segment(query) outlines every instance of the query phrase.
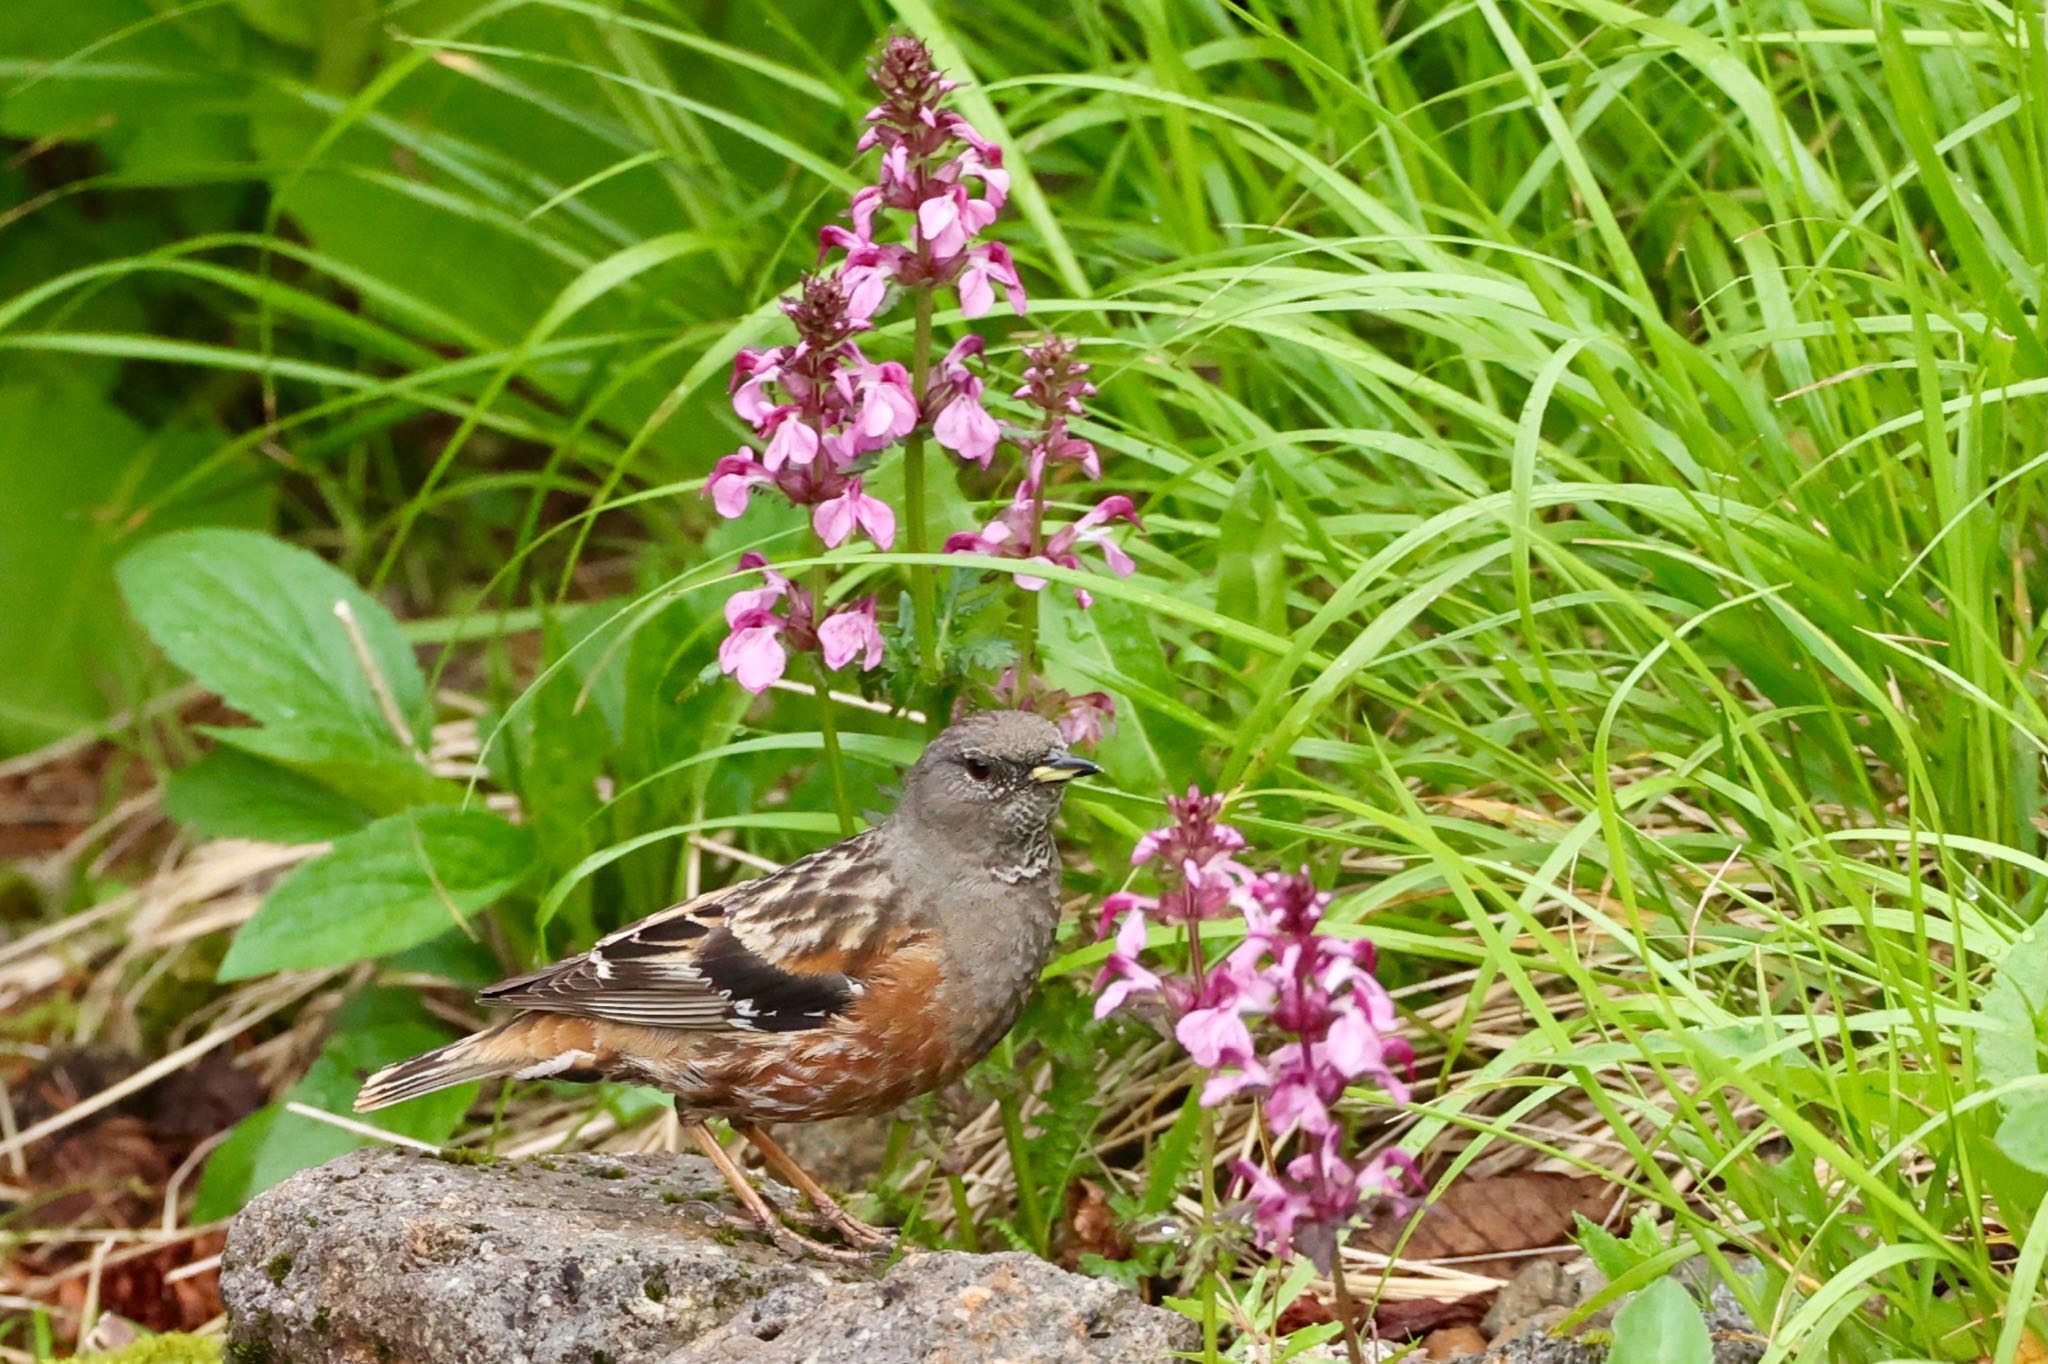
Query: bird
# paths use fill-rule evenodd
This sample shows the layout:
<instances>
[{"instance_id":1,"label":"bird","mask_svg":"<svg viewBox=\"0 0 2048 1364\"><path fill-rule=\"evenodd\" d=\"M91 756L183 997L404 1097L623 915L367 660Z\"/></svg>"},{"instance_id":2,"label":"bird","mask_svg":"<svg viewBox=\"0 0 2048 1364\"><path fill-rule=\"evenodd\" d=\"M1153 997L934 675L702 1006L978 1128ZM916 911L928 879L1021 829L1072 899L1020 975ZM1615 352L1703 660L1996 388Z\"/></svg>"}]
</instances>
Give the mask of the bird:
<instances>
[{"instance_id":1,"label":"bird","mask_svg":"<svg viewBox=\"0 0 2048 1364\"><path fill-rule=\"evenodd\" d=\"M589 950L482 990L479 1002L516 1012L468 1037L378 1071L363 1082L353 1107L366 1112L460 1083L491 1078L642 1084L668 1092L687 1134L724 1177L752 1222L785 1251L844 1259L865 1257L891 1244L890 1235L851 1216L772 1139L770 1125L885 1112L951 1082L987 1055L1013 1026L1051 954L1060 916L1061 860L1052 829L1069 782L1102 770L1071 752L1056 725L1026 711L992 710L966 715L936 737L903 776L897 807L877 825L764 876L700 894L608 934ZM724 1118L845 1243L830 1248L787 1227L705 1124Z\"/></svg>"}]
</instances>

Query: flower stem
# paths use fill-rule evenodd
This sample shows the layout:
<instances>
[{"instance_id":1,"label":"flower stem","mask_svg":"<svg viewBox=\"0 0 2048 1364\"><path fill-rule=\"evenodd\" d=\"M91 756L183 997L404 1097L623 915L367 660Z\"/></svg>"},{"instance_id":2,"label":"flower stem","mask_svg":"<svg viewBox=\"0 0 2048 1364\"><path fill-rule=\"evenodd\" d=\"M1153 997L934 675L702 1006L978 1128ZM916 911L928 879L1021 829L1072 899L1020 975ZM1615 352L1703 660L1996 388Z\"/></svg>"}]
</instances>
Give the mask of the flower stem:
<instances>
[{"instance_id":1,"label":"flower stem","mask_svg":"<svg viewBox=\"0 0 2048 1364\"><path fill-rule=\"evenodd\" d=\"M1037 645L1040 623L1040 601L1042 592L1019 592L1015 615L1016 645L1018 660L1018 675L1020 690L1029 686L1029 679L1037 673Z\"/></svg>"},{"instance_id":2,"label":"flower stem","mask_svg":"<svg viewBox=\"0 0 2048 1364\"><path fill-rule=\"evenodd\" d=\"M1350 1364L1363 1364L1363 1355L1357 1332L1352 1303L1345 1279L1342 1255L1342 1236L1333 1254L1331 1271L1335 1302L1335 1310L1339 1320Z\"/></svg>"},{"instance_id":3,"label":"flower stem","mask_svg":"<svg viewBox=\"0 0 2048 1364\"><path fill-rule=\"evenodd\" d=\"M842 837L850 837L856 832L854 812L848 790L836 723L835 707L830 694L830 680L822 655L815 653L812 657L815 675L821 739L826 763L830 773ZM809 584L813 613L822 620L827 584L826 568L821 564L813 567L809 575Z\"/></svg>"},{"instance_id":4,"label":"flower stem","mask_svg":"<svg viewBox=\"0 0 2048 1364\"><path fill-rule=\"evenodd\" d=\"M926 429L934 415L923 412L929 389L935 299L931 290L918 291L915 308L912 366L913 391L924 419L908 438L905 447L906 548L918 555L927 552L927 510L925 464ZM910 569L918 660L916 670L921 679L930 683L938 672L935 594L931 568L916 565Z\"/></svg>"}]
</instances>

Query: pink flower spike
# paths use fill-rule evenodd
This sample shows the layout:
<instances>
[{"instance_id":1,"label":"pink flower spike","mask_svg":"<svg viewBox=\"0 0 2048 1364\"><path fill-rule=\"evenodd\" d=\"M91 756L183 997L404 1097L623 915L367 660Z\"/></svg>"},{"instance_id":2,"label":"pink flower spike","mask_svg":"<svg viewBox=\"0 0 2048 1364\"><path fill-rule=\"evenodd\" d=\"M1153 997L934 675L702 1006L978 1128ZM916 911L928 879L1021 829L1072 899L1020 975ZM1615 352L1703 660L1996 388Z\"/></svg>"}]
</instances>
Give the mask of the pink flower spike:
<instances>
[{"instance_id":1,"label":"pink flower spike","mask_svg":"<svg viewBox=\"0 0 2048 1364\"><path fill-rule=\"evenodd\" d=\"M874 669L883 659L884 645L876 623L876 600L871 595L854 606L840 611L827 618L818 626L817 633L824 661L828 669L836 671L860 655L863 671Z\"/></svg>"},{"instance_id":2,"label":"pink flower spike","mask_svg":"<svg viewBox=\"0 0 2048 1364\"><path fill-rule=\"evenodd\" d=\"M998 425L979 402L979 382L975 381L972 394L964 389L940 414L933 427L933 436L937 443L986 469L989 465L1000 436Z\"/></svg>"}]
</instances>

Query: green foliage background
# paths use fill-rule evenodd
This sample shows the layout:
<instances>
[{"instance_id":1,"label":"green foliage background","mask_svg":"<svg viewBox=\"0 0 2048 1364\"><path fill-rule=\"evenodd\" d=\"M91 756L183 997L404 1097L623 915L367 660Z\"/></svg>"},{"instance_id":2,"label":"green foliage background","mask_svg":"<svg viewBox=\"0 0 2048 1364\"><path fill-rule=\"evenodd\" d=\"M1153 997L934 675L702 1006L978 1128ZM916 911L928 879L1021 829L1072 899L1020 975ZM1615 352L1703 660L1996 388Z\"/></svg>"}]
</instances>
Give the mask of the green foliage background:
<instances>
[{"instance_id":1,"label":"green foliage background","mask_svg":"<svg viewBox=\"0 0 2048 1364\"><path fill-rule=\"evenodd\" d=\"M494 923L514 955L587 934L676 890L680 832L724 828L781 857L837 827L815 775L766 817L759 799L817 744L811 715L700 682L720 634L718 573L790 525L716 523L694 489L740 434L722 397L732 351L775 332L774 304L863 173L851 154L865 52L893 24L931 38L1019 177L1007 233L1033 287L1033 321L1083 338L1104 390L1088 432L1148 519L1136 578L1096 581L1089 614L1047 592L1041 644L1055 681L1114 693L1121 727L1102 755L1121 786L1077 802L1072 842L1108 890L1154 795L1193 781L1249 793L1240 820L1278 860L1311 862L1383 948L1394 983L1514 994L1527 1030L1500 1046L1464 1020L1424 1040L1425 1086L1397 1138L1456 1172L1550 1103L1579 1103L1611 1128L1631 1185L1678 1228L1667 1257L1740 1244L1764 1259L1757 1318L1778 1323L1771 1357L2012 1359L2041 1315L2048 1160L2023 1121L2043 1091L2040 992L2009 973L1991 1014L1978 1000L2043 905L2043 467L2048 465L2048 65L2039 10L1983 0L1298 4L1099 0L1067 6L625 3L621 0L16 0L0 18L0 528L0 748L29 749L161 693L178 664L272 731L205 759L175 726L124 724L139 760L181 772L183 817L207 832L338 832L454 818L460 784L422 784L358 695L309 720L250 676L261 642L208 629L183 653L149 613L193 580L169 530L263 527L312 548L395 612L433 679L454 670L490 691L488 776L537 812ZM917 746L913 727L880 719L848 740L869 789ZM1068 1176L1081 1136L1044 1155L1054 1187L1019 1189L1028 1242ZM183 566L148 575L124 612L112 565L138 544ZM489 969L451 940L417 947L454 980ZM935 502L935 534L971 524L972 481ZM1085 983L1098 953L1078 936L1058 971ZM1055 1042L1080 1024L1050 1004L1032 1024Z\"/></svg>"}]
</instances>

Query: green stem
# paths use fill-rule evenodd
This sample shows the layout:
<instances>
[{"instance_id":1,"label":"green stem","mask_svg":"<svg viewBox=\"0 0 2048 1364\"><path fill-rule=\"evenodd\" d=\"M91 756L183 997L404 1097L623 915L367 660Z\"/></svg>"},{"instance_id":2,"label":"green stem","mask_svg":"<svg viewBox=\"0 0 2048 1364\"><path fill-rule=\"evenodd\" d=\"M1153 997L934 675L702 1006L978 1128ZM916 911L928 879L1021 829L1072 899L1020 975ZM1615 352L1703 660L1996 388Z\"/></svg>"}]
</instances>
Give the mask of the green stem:
<instances>
[{"instance_id":1,"label":"green stem","mask_svg":"<svg viewBox=\"0 0 2048 1364\"><path fill-rule=\"evenodd\" d=\"M1040 624L1040 600L1043 592L1020 592L1022 599L1018 604L1015 616L1016 644L1018 659L1018 680L1020 695L1037 671L1037 642Z\"/></svg>"},{"instance_id":2,"label":"green stem","mask_svg":"<svg viewBox=\"0 0 2048 1364\"><path fill-rule=\"evenodd\" d=\"M922 423L907 439L905 451L906 548L919 555L927 551L927 513L925 457L926 429ZM938 672L934 570L921 566L910 569L916 640L919 655L916 670L920 678L929 684ZM919 293L916 300L912 360L913 391L922 413L929 386L935 300L928 289Z\"/></svg>"},{"instance_id":3,"label":"green stem","mask_svg":"<svg viewBox=\"0 0 2048 1364\"><path fill-rule=\"evenodd\" d=\"M842 837L850 837L857 832L854 814L848 790L837 730L834 706L830 693L829 675L821 655L813 654L813 658L822 745L831 778ZM827 585L825 567L821 564L813 567L809 576L809 588L814 616L818 621L823 618Z\"/></svg>"}]
</instances>

